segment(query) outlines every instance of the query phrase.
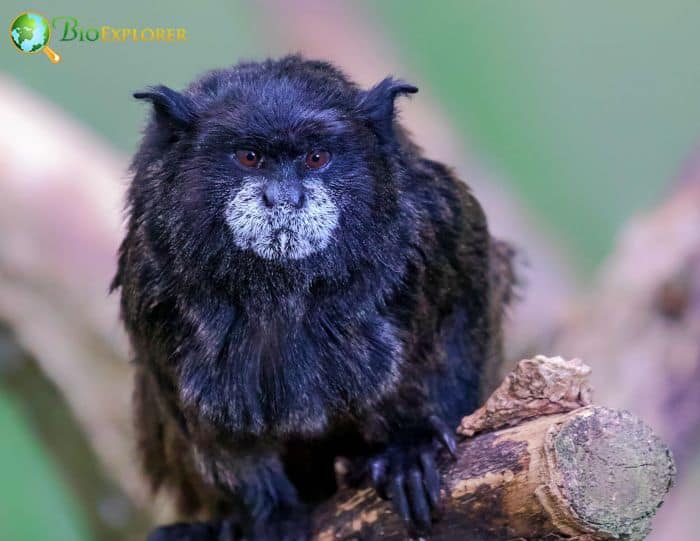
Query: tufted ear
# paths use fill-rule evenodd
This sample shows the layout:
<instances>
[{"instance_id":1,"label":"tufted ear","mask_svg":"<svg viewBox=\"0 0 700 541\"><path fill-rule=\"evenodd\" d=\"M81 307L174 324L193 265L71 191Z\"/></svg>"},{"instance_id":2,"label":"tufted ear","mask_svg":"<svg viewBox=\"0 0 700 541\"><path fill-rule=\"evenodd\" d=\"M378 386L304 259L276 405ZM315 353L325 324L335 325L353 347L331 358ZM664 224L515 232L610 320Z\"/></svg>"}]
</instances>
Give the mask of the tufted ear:
<instances>
[{"instance_id":1,"label":"tufted ear","mask_svg":"<svg viewBox=\"0 0 700 541\"><path fill-rule=\"evenodd\" d=\"M382 144L389 144L393 139L393 124L395 113L394 101L398 95L412 94L418 92L418 88L403 81L387 77L372 88L361 93L358 108L361 114L365 116L372 126Z\"/></svg>"},{"instance_id":2,"label":"tufted ear","mask_svg":"<svg viewBox=\"0 0 700 541\"><path fill-rule=\"evenodd\" d=\"M164 85L151 87L146 91L133 93L133 97L137 99L144 99L149 100L153 104L156 120L160 123L171 128L175 128L184 129L191 125L195 117L194 104L190 98Z\"/></svg>"}]
</instances>

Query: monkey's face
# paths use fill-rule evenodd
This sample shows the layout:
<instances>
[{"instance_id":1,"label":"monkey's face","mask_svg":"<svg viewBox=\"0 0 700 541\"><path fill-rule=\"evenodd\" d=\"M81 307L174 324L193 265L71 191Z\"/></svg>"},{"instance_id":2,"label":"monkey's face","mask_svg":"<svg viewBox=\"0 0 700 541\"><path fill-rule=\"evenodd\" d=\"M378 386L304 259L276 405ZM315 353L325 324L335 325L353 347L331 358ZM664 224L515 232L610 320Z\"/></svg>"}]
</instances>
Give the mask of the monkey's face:
<instances>
[{"instance_id":1,"label":"monkey's face","mask_svg":"<svg viewBox=\"0 0 700 541\"><path fill-rule=\"evenodd\" d=\"M226 230L219 234L229 236L237 249L248 251L265 260L283 261L304 259L313 254L319 254L328 248L338 250L352 227L371 228L371 205L376 195L378 179L373 175L370 167L376 148L367 145L365 139L373 140L361 124L354 124L342 110L315 107L312 96L295 93L287 97L273 88L266 91L277 98L271 103L257 96L238 95L235 99L221 105L201 120L193 157L186 169L198 171L198 182L212 192L206 205L221 213Z\"/></svg>"},{"instance_id":2,"label":"monkey's face","mask_svg":"<svg viewBox=\"0 0 700 541\"><path fill-rule=\"evenodd\" d=\"M332 272L350 262L362 265L382 234L376 224L389 222L395 214L398 187L388 164L396 145L392 127L395 96L416 91L415 87L388 78L368 91L361 90L330 65L289 56L277 62L242 64L232 69L210 72L182 94L162 86L135 95L153 101L155 114L134 165L143 177L134 182L149 203L148 220L153 221L154 242L163 241L164 247L185 268L220 268L222 274L239 263L275 262L268 268L292 267L311 272L324 267Z\"/></svg>"}]
</instances>

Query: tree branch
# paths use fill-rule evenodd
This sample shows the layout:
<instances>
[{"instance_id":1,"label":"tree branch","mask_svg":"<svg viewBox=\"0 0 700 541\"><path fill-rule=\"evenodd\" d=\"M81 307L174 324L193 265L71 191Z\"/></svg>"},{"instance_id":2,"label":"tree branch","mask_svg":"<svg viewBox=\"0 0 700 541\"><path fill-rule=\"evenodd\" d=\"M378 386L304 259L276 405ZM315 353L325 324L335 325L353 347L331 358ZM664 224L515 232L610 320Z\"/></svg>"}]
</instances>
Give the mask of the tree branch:
<instances>
[{"instance_id":1,"label":"tree branch","mask_svg":"<svg viewBox=\"0 0 700 541\"><path fill-rule=\"evenodd\" d=\"M510 428L477 436L460 444L456 462L443 461L442 519L435 525L431 538L435 541L489 541L587 536L591 540L620 539L644 539L650 528L650 521L671 486L675 470L668 448L652 433L651 429L629 413L589 405L569 413L544 416ZM341 492L315 515L315 541L363 540L378 539L390 541L406 540L405 526L387 503L377 498L371 488L357 492L348 488Z\"/></svg>"},{"instance_id":2,"label":"tree branch","mask_svg":"<svg viewBox=\"0 0 700 541\"><path fill-rule=\"evenodd\" d=\"M435 526L431 539L438 540L504 541L518 538L549 539L576 537L589 540L624 539L643 539L649 531L651 519L662 502L674 479L675 467L667 446L643 423L629 413L588 405L591 394L588 382L589 368L580 361L539 356L521 362L483 406L462 421L459 431L464 434L481 434L460 444L456 461L443 460L442 520ZM405 527L387 503L377 498L371 488L360 490L344 489L315 515L315 541L333 541L355 539L401 540L406 538ZM485 432L501 426L510 426L495 432Z\"/></svg>"}]
</instances>

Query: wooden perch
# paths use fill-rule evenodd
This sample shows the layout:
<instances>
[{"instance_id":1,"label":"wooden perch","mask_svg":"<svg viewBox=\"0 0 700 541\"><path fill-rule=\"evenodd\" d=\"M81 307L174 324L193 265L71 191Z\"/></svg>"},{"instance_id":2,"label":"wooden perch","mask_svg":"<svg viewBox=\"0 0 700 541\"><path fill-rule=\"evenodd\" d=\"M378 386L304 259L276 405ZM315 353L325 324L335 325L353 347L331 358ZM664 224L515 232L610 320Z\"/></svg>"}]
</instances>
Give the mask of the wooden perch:
<instances>
[{"instance_id":1,"label":"wooden perch","mask_svg":"<svg viewBox=\"0 0 700 541\"><path fill-rule=\"evenodd\" d=\"M517 538L536 539L589 535L588 539L643 539L650 529L650 521L671 485L675 469L668 449L644 424L629 413L591 406L568 413L541 417L518 426L479 436L460 444L457 461L442 464L444 510L441 520L435 526L431 540L504 541ZM347 489L315 515L315 541L384 539L399 541L407 537L402 523L387 503L377 498L371 488L357 492Z\"/></svg>"},{"instance_id":2,"label":"wooden perch","mask_svg":"<svg viewBox=\"0 0 700 541\"><path fill-rule=\"evenodd\" d=\"M667 446L642 422L629 413L593 406L579 407L591 397L586 379L589 369L580 362L539 357L522 362L488 401L498 403L520 420L520 411L548 413L516 426L479 435L460 444L456 461L443 460L442 518L435 526L431 539L483 541L574 538L589 541L612 539L643 539L649 531L651 519L662 502L674 479L675 466ZM345 489L314 515L315 541L362 540L405 540L407 536L405 528L388 503L377 498L371 488L358 491ZM480 430L511 423L502 416L485 416L486 406L463 420L461 427ZM515 403L524 409L510 408ZM576 408L566 413L551 413Z\"/></svg>"}]
</instances>

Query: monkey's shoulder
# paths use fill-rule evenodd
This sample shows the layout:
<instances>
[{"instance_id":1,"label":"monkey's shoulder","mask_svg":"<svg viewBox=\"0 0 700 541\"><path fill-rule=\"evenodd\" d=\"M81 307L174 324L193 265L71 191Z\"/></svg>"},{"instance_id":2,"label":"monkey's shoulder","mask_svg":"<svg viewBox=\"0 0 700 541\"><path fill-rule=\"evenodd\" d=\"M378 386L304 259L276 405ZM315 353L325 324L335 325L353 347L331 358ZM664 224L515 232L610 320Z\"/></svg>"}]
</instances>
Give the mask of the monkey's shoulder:
<instances>
[{"instance_id":1,"label":"monkey's shoulder","mask_svg":"<svg viewBox=\"0 0 700 541\"><path fill-rule=\"evenodd\" d=\"M464 303L468 297L482 297L488 293L489 284L487 278L490 266L491 237L486 216L480 203L467 184L460 180L453 170L441 163L425 159L421 159L414 162L407 175L406 188L408 206L414 212L417 235L413 246L418 257L412 258L409 267L415 275L408 281L416 288L425 290L430 302Z\"/></svg>"}]
</instances>

